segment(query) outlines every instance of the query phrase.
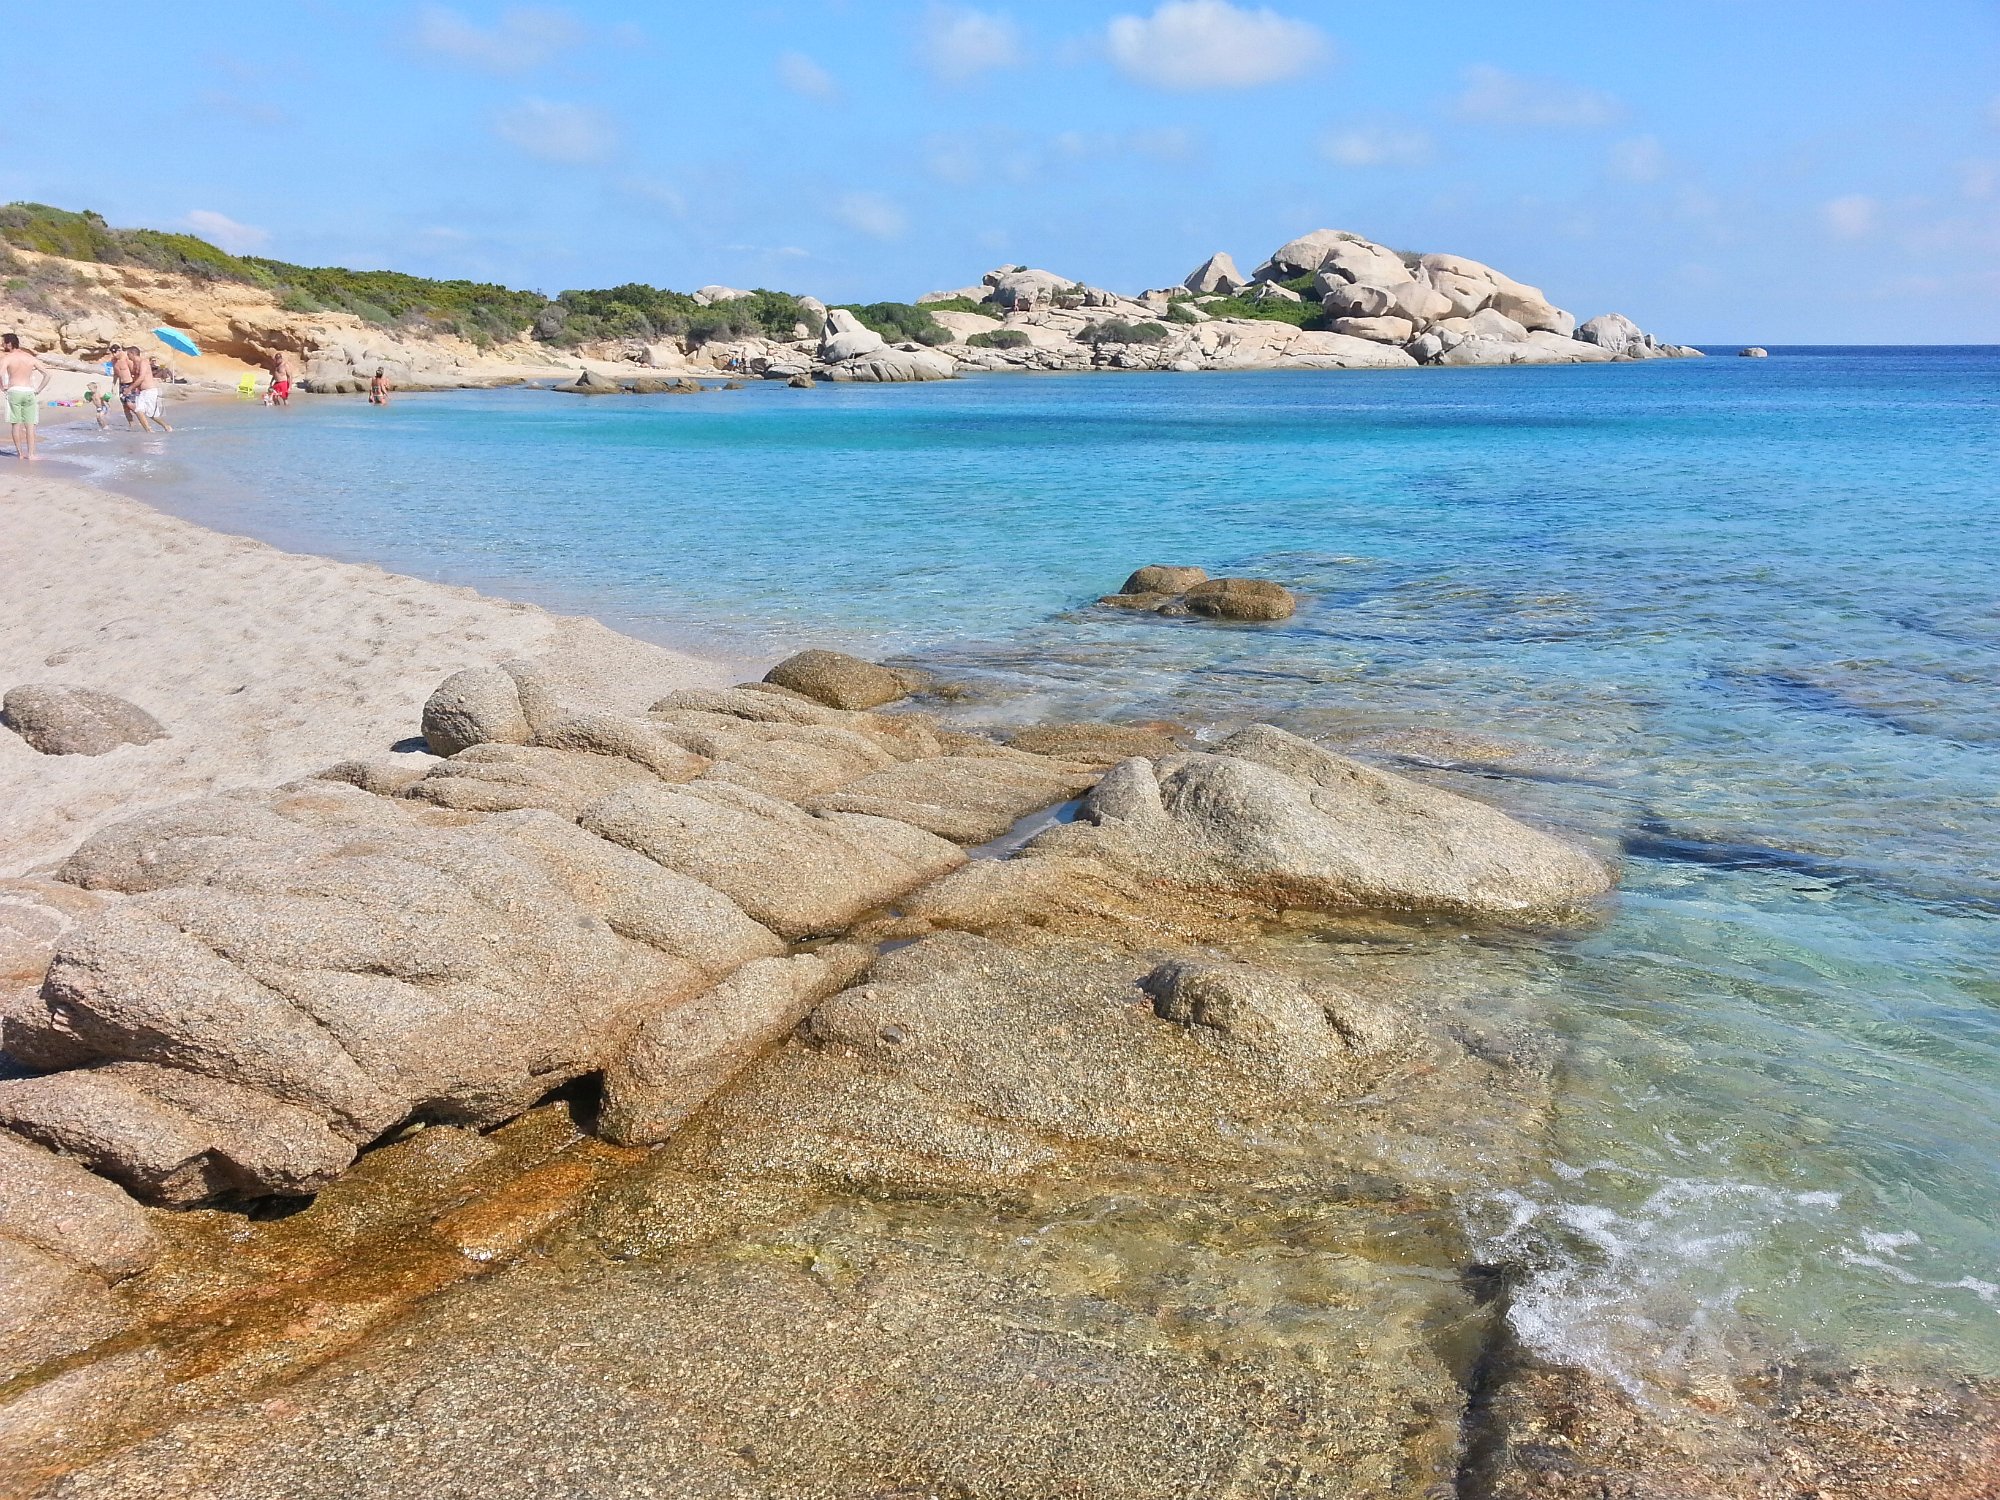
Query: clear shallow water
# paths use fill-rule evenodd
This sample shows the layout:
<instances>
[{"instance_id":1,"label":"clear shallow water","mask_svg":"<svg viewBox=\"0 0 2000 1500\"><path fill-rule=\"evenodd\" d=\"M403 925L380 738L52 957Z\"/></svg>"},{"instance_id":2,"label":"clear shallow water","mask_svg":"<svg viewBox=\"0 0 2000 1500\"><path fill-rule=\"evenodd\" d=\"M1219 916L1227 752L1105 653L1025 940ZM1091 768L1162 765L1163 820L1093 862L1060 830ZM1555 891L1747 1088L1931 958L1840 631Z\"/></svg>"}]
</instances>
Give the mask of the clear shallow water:
<instances>
[{"instance_id":1,"label":"clear shallow water","mask_svg":"<svg viewBox=\"0 0 2000 1500\"><path fill-rule=\"evenodd\" d=\"M1446 730L1498 743L1430 746L1428 773L1626 852L1624 889L1609 922L1583 935L1464 945L1484 984L1545 1014L1572 1043L1553 1158L1541 1180L1468 1208L1489 1251L1530 1264L1515 1323L1531 1347L1583 1360L1629 1384L1702 1375L1750 1329L1774 1341L2000 1373L2000 577L2000 351L1826 351L1606 369L985 379L944 385L596 401L525 391L410 398L381 413L347 401L193 414L170 448L76 433L69 453L180 514L229 530L611 617L662 636L775 652L804 641L913 653L980 688L972 714L1269 718L1342 742ZM1279 576L1309 595L1294 622L1239 630L1084 608L1151 560Z\"/></svg>"}]
</instances>

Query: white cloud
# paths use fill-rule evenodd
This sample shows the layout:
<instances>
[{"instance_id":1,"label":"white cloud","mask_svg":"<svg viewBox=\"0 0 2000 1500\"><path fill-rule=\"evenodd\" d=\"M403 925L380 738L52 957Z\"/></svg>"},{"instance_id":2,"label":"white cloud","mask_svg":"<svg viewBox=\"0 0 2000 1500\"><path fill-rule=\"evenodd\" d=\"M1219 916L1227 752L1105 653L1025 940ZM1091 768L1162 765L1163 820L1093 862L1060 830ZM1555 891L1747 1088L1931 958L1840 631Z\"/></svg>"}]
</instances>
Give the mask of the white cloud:
<instances>
[{"instance_id":1,"label":"white cloud","mask_svg":"<svg viewBox=\"0 0 2000 1500\"><path fill-rule=\"evenodd\" d=\"M558 8L523 5L507 7L493 26L484 27L458 13L440 6L427 6L419 15L414 39L419 47L451 62L501 73L520 73L543 66L583 40L583 27L572 15Z\"/></svg>"},{"instance_id":2,"label":"white cloud","mask_svg":"<svg viewBox=\"0 0 2000 1500\"><path fill-rule=\"evenodd\" d=\"M1464 71L1465 88L1456 101L1455 112L1463 120L1492 125L1556 128L1596 128L1611 124L1623 113L1617 98L1600 90L1562 80L1516 74L1490 65L1477 65Z\"/></svg>"},{"instance_id":3,"label":"white cloud","mask_svg":"<svg viewBox=\"0 0 2000 1500\"><path fill-rule=\"evenodd\" d=\"M1873 234L1879 226L1880 203L1875 199L1864 194L1852 194L1828 201L1821 206L1821 218L1828 231L1838 238L1850 240L1863 239Z\"/></svg>"},{"instance_id":4,"label":"white cloud","mask_svg":"<svg viewBox=\"0 0 2000 1500\"><path fill-rule=\"evenodd\" d=\"M1132 79L1158 87L1181 90L1252 87L1287 80L1314 68L1332 54L1325 35L1309 23L1282 16L1269 8L1245 9L1222 0L1166 0L1148 17L1120 15L1109 22L1107 40L1111 60Z\"/></svg>"},{"instance_id":5,"label":"white cloud","mask_svg":"<svg viewBox=\"0 0 2000 1500\"><path fill-rule=\"evenodd\" d=\"M936 6L926 16L920 52L926 67L940 79L951 82L962 81L982 72L1019 65L1023 58L1018 28L1010 16L965 8Z\"/></svg>"},{"instance_id":6,"label":"white cloud","mask_svg":"<svg viewBox=\"0 0 2000 1500\"><path fill-rule=\"evenodd\" d=\"M493 126L499 136L533 157L550 162L580 164L600 160L609 154L616 141L617 131L607 116L593 108L529 98L498 116Z\"/></svg>"},{"instance_id":7,"label":"white cloud","mask_svg":"<svg viewBox=\"0 0 2000 1500\"><path fill-rule=\"evenodd\" d=\"M1609 150L1608 169L1613 177L1623 182L1642 184L1657 182L1665 173L1668 163L1666 152L1656 136L1646 135L1615 143Z\"/></svg>"},{"instance_id":8,"label":"white cloud","mask_svg":"<svg viewBox=\"0 0 2000 1500\"><path fill-rule=\"evenodd\" d=\"M207 210L193 210L187 214L184 221L188 228L232 254L246 254L264 247L270 240L269 232L263 228L242 223L218 212Z\"/></svg>"},{"instance_id":9,"label":"white cloud","mask_svg":"<svg viewBox=\"0 0 2000 1500\"><path fill-rule=\"evenodd\" d=\"M843 196L835 207L836 217L849 228L872 238L887 240L899 238L908 228L908 217L899 205L881 194L869 192L852 192Z\"/></svg>"},{"instance_id":10,"label":"white cloud","mask_svg":"<svg viewBox=\"0 0 2000 1500\"><path fill-rule=\"evenodd\" d=\"M1389 167L1414 168L1429 164L1433 155L1433 142L1428 133L1418 128L1378 125L1332 130L1321 139L1323 155L1339 165L1357 168Z\"/></svg>"},{"instance_id":11,"label":"white cloud","mask_svg":"<svg viewBox=\"0 0 2000 1500\"><path fill-rule=\"evenodd\" d=\"M803 96L824 101L829 101L839 96L839 88L833 76L821 65L805 54L788 50L778 58L776 66L781 83L790 90Z\"/></svg>"}]
</instances>

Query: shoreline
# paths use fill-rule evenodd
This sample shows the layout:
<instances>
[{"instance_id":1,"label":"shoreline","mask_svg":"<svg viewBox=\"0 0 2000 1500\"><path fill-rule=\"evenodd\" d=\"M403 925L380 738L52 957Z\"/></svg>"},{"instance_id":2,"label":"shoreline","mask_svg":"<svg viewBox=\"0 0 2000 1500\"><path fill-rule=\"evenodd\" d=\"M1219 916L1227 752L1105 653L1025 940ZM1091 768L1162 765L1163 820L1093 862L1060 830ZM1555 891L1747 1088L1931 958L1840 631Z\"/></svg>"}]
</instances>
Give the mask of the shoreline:
<instances>
[{"instance_id":1,"label":"shoreline","mask_svg":"<svg viewBox=\"0 0 2000 1500\"><path fill-rule=\"evenodd\" d=\"M209 529L107 488L40 472L0 476L0 506L10 538L33 572L0 600L0 687L54 682L109 692L137 703L168 727L168 737L109 756L42 756L9 732L0 741L0 873L17 876L57 860L110 820L186 798L306 776L345 756L377 754L406 739L425 698L450 671L528 658L561 681L628 677L630 701L590 705L629 709L672 688L721 685L736 678L743 664L642 641L599 622L363 564L332 560Z\"/></svg>"}]
</instances>

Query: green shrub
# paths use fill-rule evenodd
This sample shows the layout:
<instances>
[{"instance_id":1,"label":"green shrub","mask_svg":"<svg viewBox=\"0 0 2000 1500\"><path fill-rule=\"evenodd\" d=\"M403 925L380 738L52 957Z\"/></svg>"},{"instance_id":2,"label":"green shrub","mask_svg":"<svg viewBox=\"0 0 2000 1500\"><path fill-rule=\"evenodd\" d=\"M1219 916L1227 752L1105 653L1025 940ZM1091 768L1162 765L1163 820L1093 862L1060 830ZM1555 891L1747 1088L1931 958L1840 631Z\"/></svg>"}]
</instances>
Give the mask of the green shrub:
<instances>
[{"instance_id":1,"label":"green shrub","mask_svg":"<svg viewBox=\"0 0 2000 1500\"><path fill-rule=\"evenodd\" d=\"M863 325L891 342L914 341L930 347L951 341L951 333L935 321L928 306L893 302L880 302L873 304L845 306Z\"/></svg>"},{"instance_id":2,"label":"green shrub","mask_svg":"<svg viewBox=\"0 0 2000 1500\"><path fill-rule=\"evenodd\" d=\"M1093 345L1106 344L1155 344L1167 340L1171 335L1169 329L1161 323L1149 321L1136 324L1118 319L1106 319L1086 326L1078 335L1079 341Z\"/></svg>"},{"instance_id":3,"label":"green shrub","mask_svg":"<svg viewBox=\"0 0 2000 1500\"><path fill-rule=\"evenodd\" d=\"M1028 348L1032 343L1030 336L1020 329L1001 328L972 335L965 340L968 347L1002 349Z\"/></svg>"},{"instance_id":4,"label":"green shrub","mask_svg":"<svg viewBox=\"0 0 2000 1500\"><path fill-rule=\"evenodd\" d=\"M1239 294L1228 297L1203 301L1200 308L1212 318L1282 321L1306 328L1325 328L1329 321L1321 308L1313 302L1292 302L1276 298L1254 301Z\"/></svg>"},{"instance_id":5,"label":"green shrub","mask_svg":"<svg viewBox=\"0 0 2000 1500\"><path fill-rule=\"evenodd\" d=\"M994 302L976 302L963 296L934 302L918 304L925 312L959 312L972 313L998 320L1004 318L1004 312Z\"/></svg>"},{"instance_id":6,"label":"green shrub","mask_svg":"<svg viewBox=\"0 0 2000 1500\"><path fill-rule=\"evenodd\" d=\"M535 320L535 336L548 343L567 346L600 339L685 337L695 344L738 337L759 336L789 341L800 324L815 333L822 322L793 295L760 289L743 298L702 306L687 294L631 283L604 290L568 290L542 308Z\"/></svg>"},{"instance_id":7,"label":"green shrub","mask_svg":"<svg viewBox=\"0 0 2000 1500\"><path fill-rule=\"evenodd\" d=\"M1167 321L1178 324L1193 324L1202 320L1189 299L1175 298L1170 303L1166 316Z\"/></svg>"}]
</instances>

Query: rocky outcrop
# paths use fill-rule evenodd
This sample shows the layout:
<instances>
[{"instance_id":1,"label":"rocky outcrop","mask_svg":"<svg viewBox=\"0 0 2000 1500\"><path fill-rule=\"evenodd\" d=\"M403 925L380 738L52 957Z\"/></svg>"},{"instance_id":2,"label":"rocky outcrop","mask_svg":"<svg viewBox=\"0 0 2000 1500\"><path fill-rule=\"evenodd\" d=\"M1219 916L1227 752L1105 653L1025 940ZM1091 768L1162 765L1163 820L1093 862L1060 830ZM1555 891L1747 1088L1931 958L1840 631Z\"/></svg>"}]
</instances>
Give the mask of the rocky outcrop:
<instances>
[{"instance_id":1,"label":"rocky outcrop","mask_svg":"<svg viewBox=\"0 0 2000 1500\"><path fill-rule=\"evenodd\" d=\"M0 703L0 722L20 736L31 748L45 755L104 755L126 745L144 744L165 737L165 728L149 713L119 696L88 688L53 684L26 684L9 689Z\"/></svg>"},{"instance_id":2,"label":"rocky outcrop","mask_svg":"<svg viewBox=\"0 0 2000 1500\"><path fill-rule=\"evenodd\" d=\"M1226 252L1216 252L1185 278L1182 284L1189 290L1202 295L1230 294L1247 285L1247 279L1241 274L1231 256Z\"/></svg>"},{"instance_id":3,"label":"rocky outcrop","mask_svg":"<svg viewBox=\"0 0 2000 1500\"><path fill-rule=\"evenodd\" d=\"M1740 357L1757 358L1769 358L1769 350L1761 346L1748 346L1738 351Z\"/></svg>"},{"instance_id":4,"label":"rocky outcrop","mask_svg":"<svg viewBox=\"0 0 2000 1500\"><path fill-rule=\"evenodd\" d=\"M527 744L536 726L558 716L553 694L530 664L514 662L501 665L466 669L447 678L428 698L422 712L422 733L432 754L449 757L474 744Z\"/></svg>"}]
</instances>

